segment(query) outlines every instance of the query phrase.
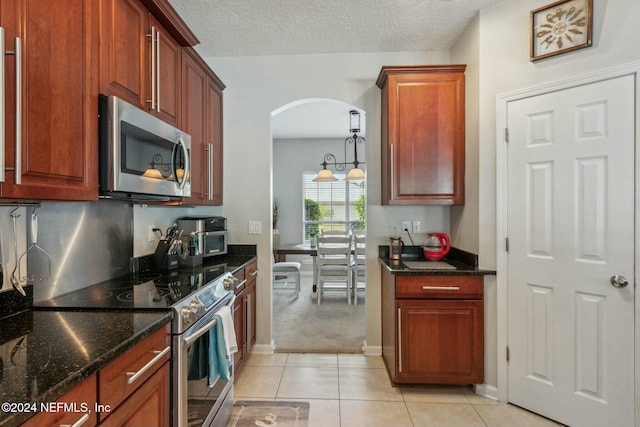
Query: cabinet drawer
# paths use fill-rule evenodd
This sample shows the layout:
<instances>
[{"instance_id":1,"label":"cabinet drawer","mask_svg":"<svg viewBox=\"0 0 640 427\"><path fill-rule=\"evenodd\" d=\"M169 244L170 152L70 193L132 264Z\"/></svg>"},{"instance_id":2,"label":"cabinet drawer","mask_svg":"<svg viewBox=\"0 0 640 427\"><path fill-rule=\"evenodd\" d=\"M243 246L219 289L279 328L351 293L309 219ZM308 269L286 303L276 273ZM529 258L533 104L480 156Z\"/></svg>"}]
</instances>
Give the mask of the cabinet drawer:
<instances>
[{"instance_id":1,"label":"cabinet drawer","mask_svg":"<svg viewBox=\"0 0 640 427\"><path fill-rule=\"evenodd\" d=\"M248 283L249 282L255 281L258 273L257 266L257 261L252 261L245 269L245 277Z\"/></svg>"},{"instance_id":2,"label":"cabinet drawer","mask_svg":"<svg viewBox=\"0 0 640 427\"><path fill-rule=\"evenodd\" d=\"M166 325L119 357L100 371L98 384L99 390L99 403L103 405L109 405L112 411L137 389L161 367L171 357L170 334L170 324ZM108 416L108 413L101 413L101 420Z\"/></svg>"},{"instance_id":3,"label":"cabinet drawer","mask_svg":"<svg viewBox=\"0 0 640 427\"><path fill-rule=\"evenodd\" d=\"M242 269L232 275L238 280L238 282L235 287L234 291L237 296L243 289L244 289L246 281L245 280L245 269Z\"/></svg>"},{"instance_id":4,"label":"cabinet drawer","mask_svg":"<svg viewBox=\"0 0 640 427\"><path fill-rule=\"evenodd\" d=\"M96 414L94 410L96 399L96 375L94 374L55 401L72 405L77 405L79 412L41 412L31 418L21 425L21 427L41 427L50 426L73 425L83 419L82 426L90 427L97 425ZM86 404L87 412L82 412L85 408L80 405Z\"/></svg>"},{"instance_id":5,"label":"cabinet drawer","mask_svg":"<svg viewBox=\"0 0 640 427\"><path fill-rule=\"evenodd\" d=\"M483 294L484 282L482 276L396 276L396 298L423 299L483 299Z\"/></svg>"}]
</instances>

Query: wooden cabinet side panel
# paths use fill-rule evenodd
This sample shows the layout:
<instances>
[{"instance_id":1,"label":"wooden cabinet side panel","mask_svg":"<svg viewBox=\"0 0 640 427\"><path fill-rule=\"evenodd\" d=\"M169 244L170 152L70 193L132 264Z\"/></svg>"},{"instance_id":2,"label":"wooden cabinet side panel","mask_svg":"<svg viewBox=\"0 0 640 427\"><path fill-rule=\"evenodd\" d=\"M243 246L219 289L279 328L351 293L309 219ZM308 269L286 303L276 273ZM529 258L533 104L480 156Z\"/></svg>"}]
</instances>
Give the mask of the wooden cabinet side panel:
<instances>
[{"instance_id":1,"label":"wooden cabinet side panel","mask_svg":"<svg viewBox=\"0 0 640 427\"><path fill-rule=\"evenodd\" d=\"M245 360L245 353L243 343L245 339L244 335L245 327L245 306L243 301L244 295L244 291L236 296L236 300L234 306L234 327L236 335L236 339L238 344L238 350L234 355L234 374L238 372L243 365Z\"/></svg>"},{"instance_id":2,"label":"wooden cabinet side panel","mask_svg":"<svg viewBox=\"0 0 640 427\"><path fill-rule=\"evenodd\" d=\"M397 361L397 322L395 292L395 277L383 266L381 266L381 282L382 326L382 356L391 379L394 383L396 379Z\"/></svg>"},{"instance_id":3,"label":"wooden cabinet side panel","mask_svg":"<svg viewBox=\"0 0 640 427\"><path fill-rule=\"evenodd\" d=\"M209 198L209 204L218 205L223 205L223 97L222 90L214 80L208 79L206 106L207 113L205 126L206 128L206 142L211 145L212 153L212 185L211 194Z\"/></svg>"}]
</instances>

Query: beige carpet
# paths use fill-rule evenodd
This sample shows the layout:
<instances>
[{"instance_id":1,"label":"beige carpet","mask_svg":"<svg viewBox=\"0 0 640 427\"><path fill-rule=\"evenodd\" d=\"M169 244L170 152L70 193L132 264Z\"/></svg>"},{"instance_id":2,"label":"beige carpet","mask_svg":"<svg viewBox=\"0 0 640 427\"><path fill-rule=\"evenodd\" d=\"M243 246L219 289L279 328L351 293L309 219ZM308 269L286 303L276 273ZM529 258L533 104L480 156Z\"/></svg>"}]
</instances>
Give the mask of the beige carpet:
<instances>
[{"instance_id":1,"label":"beige carpet","mask_svg":"<svg viewBox=\"0 0 640 427\"><path fill-rule=\"evenodd\" d=\"M296 298L296 294L292 284L287 282L287 287L283 289L283 283L277 283L273 293L273 332L277 352L312 353L361 353L364 339L365 323L365 307L364 290L359 291L358 306L348 305L345 291L324 291L321 305L316 304L315 296L312 299L312 277L310 272L303 272L300 296Z\"/></svg>"}]
</instances>

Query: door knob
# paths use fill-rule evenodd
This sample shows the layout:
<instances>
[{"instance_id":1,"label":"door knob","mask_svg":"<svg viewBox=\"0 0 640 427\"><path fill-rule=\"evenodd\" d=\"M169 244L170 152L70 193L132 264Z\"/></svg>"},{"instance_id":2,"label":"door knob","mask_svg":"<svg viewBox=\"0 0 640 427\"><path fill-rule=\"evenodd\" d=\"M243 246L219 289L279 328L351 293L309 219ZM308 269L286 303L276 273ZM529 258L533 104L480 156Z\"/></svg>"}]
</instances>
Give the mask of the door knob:
<instances>
[{"instance_id":1,"label":"door knob","mask_svg":"<svg viewBox=\"0 0 640 427\"><path fill-rule=\"evenodd\" d=\"M610 281L611 285L617 288L623 288L627 286L628 285L628 281L624 276L618 275L613 275L610 279Z\"/></svg>"}]
</instances>

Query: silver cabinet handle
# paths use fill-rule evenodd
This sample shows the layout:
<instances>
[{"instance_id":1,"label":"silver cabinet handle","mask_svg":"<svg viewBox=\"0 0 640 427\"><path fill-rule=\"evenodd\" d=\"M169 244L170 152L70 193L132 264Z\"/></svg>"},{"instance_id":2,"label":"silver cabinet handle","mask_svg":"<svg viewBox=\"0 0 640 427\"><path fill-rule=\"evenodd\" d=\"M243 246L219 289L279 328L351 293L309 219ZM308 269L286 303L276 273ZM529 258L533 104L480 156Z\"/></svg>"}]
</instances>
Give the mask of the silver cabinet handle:
<instances>
[{"instance_id":1,"label":"silver cabinet handle","mask_svg":"<svg viewBox=\"0 0 640 427\"><path fill-rule=\"evenodd\" d=\"M258 270L255 270L251 273L249 274L253 277L257 276L258 272Z\"/></svg>"},{"instance_id":2,"label":"silver cabinet handle","mask_svg":"<svg viewBox=\"0 0 640 427\"><path fill-rule=\"evenodd\" d=\"M5 170L12 170L16 173L14 179L16 186L21 184L22 134L22 40L18 37L15 38L15 47L14 51L4 51L5 45L4 28L0 28L0 48L2 48L2 58L0 62L0 128L0 182L5 182ZM6 98L5 89L5 79L6 75L4 55L15 55L15 161L15 168L6 168L6 160L4 155L6 146L6 125L5 102Z\"/></svg>"},{"instance_id":3,"label":"silver cabinet handle","mask_svg":"<svg viewBox=\"0 0 640 427\"><path fill-rule=\"evenodd\" d=\"M136 372L127 372L125 376L128 376L127 384L131 384L135 381L148 370L159 360L163 357L171 350L171 346L167 346L164 350L160 351L152 351L157 355L152 359L140 369Z\"/></svg>"},{"instance_id":4,"label":"silver cabinet handle","mask_svg":"<svg viewBox=\"0 0 640 427\"><path fill-rule=\"evenodd\" d=\"M151 110L156 110L156 76L155 72L156 66L156 51L155 47L156 43L156 31L154 25L151 28L151 33L146 36L150 37L151 49L151 99L146 101L146 102L151 104Z\"/></svg>"},{"instance_id":5,"label":"silver cabinet handle","mask_svg":"<svg viewBox=\"0 0 640 427\"><path fill-rule=\"evenodd\" d=\"M156 77L156 111L160 113L160 60L161 62L160 53L160 32L157 30L155 30L156 36L156 46L155 44L156 52L156 65L155 69Z\"/></svg>"},{"instance_id":6,"label":"silver cabinet handle","mask_svg":"<svg viewBox=\"0 0 640 427\"><path fill-rule=\"evenodd\" d=\"M69 425L70 424L63 424L59 426L61 427L79 427L83 425L89 418L89 414L87 413L86 412L83 416L74 423Z\"/></svg>"},{"instance_id":7,"label":"silver cabinet handle","mask_svg":"<svg viewBox=\"0 0 640 427\"><path fill-rule=\"evenodd\" d=\"M401 308L397 308L397 316L398 338L398 366L399 372L402 372L402 331L401 322L402 324L401 317Z\"/></svg>"},{"instance_id":8,"label":"silver cabinet handle","mask_svg":"<svg viewBox=\"0 0 640 427\"><path fill-rule=\"evenodd\" d=\"M5 149L5 49L5 43L4 28L0 27L0 49L2 49L2 54L0 60L0 182L5 182L5 155L4 157Z\"/></svg>"},{"instance_id":9,"label":"silver cabinet handle","mask_svg":"<svg viewBox=\"0 0 640 427\"><path fill-rule=\"evenodd\" d=\"M624 276L620 275L615 275L611 276L610 281L611 285L617 288L625 288L629 283L627 279Z\"/></svg>"},{"instance_id":10,"label":"silver cabinet handle","mask_svg":"<svg viewBox=\"0 0 640 427\"><path fill-rule=\"evenodd\" d=\"M213 151L213 144L208 143L205 149L207 152L207 159L208 163L207 168L207 188L208 186L207 195L207 199L212 201L213 197L213 162L214 158Z\"/></svg>"},{"instance_id":11,"label":"silver cabinet handle","mask_svg":"<svg viewBox=\"0 0 640 427\"><path fill-rule=\"evenodd\" d=\"M14 171L15 175L14 181L17 186L21 184L22 167L21 163L22 153L22 42L20 38L16 36L15 41L15 77L16 81L15 86L15 163Z\"/></svg>"},{"instance_id":12,"label":"silver cabinet handle","mask_svg":"<svg viewBox=\"0 0 640 427\"><path fill-rule=\"evenodd\" d=\"M423 285L422 290L434 290L453 291L459 291L460 288L457 286L424 286Z\"/></svg>"}]
</instances>

